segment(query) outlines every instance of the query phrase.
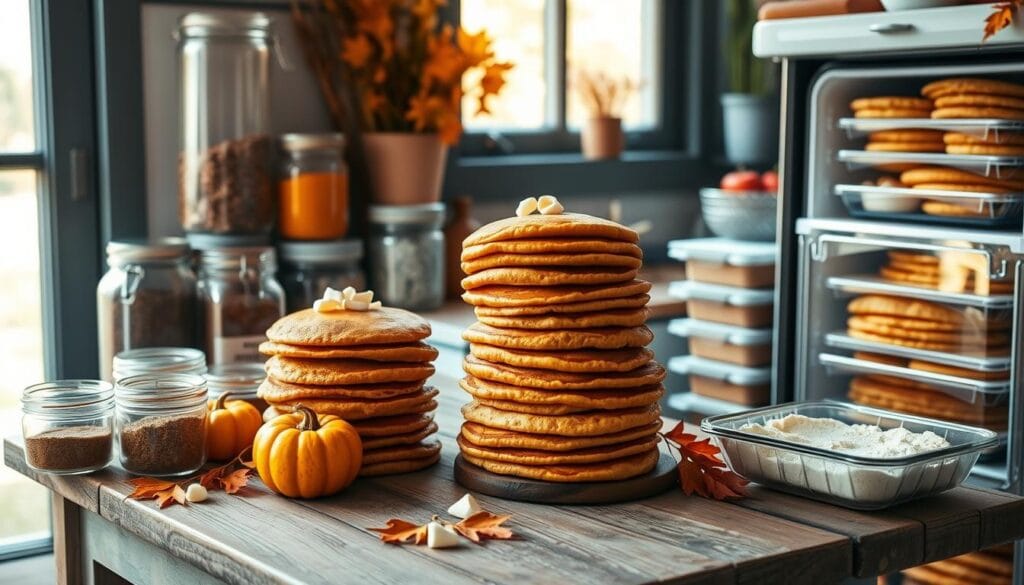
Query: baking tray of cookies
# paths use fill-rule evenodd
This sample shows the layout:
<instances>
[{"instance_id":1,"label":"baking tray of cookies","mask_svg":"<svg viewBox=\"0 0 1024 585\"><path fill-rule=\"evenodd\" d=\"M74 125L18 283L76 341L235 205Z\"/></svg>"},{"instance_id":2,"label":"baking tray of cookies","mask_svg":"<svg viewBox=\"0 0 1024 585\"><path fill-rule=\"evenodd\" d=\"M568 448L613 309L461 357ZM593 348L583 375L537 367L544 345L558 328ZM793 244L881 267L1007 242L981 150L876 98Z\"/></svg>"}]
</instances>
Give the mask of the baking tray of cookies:
<instances>
[{"instance_id":1,"label":"baking tray of cookies","mask_svg":"<svg viewBox=\"0 0 1024 585\"><path fill-rule=\"evenodd\" d=\"M920 360L969 369L989 372L994 371L1004 371L1010 369L1011 359L1009 355L989 355L971 352L954 353L917 348L852 337L844 330L825 334L825 344L831 347L856 351L861 351Z\"/></svg>"},{"instance_id":2,"label":"baking tray of cookies","mask_svg":"<svg viewBox=\"0 0 1024 585\"><path fill-rule=\"evenodd\" d=\"M958 119L910 118L867 118L845 117L838 120L838 127L846 132L850 138L856 138L874 132L910 129L946 131L970 135L985 140L998 141L1001 132L1024 132L1024 121L1009 120L992 118Z\"/></svg>"},{"instance_id":3,"label":"baking tray of cookies","mask_svg":"<svg viewBox=\"0 0 1024 585\"><path fill-rule=\"evenodd\" d=\"M890 167L908 165L935 165L955 168L971 172L985 177L1008 178L1016 176L1024 166L1024 157L1014 156L952 154L921 152L905 152L850 150L843 149L837 153L837 160L845 164L852 170L868 167Z\"/></svg>"},{"instance_id":4,"label":"baking tray of cookies","mask_svg":"<svg viewBox=\"0 0 1024 585\"><path fill-rule=\"evenodd\" d=\"M1003 404L1008 400L1010 388L1009 371L1005 379L997 380L983 380L938 373L942 368L923 369L907 362L906 366L821 352L818 357L820 363L831 371L840 371L845 373L890 376L926 385L931 389L937 390L955 398L964 403L967 409L969 405L988 406ZM980 377L984 377L985 372L979 372Z\"/></svg>"},{"instance_id":5,"label":"baking tray of cookies","mask_svg":"<svg viewBox=\"0 0 1024 585\"><path fill-rule=\"evenodd\" d=\"M969 306L994 310L992 311L1013 309L1014 297L1010 294L981 295L963 292L953 292L943 291L936 288L895 282L874 274L833 276L826 279L826 286L830 289L841 293L852 294L875 293L964 306Z\"/></svg>"},{"instance_id":6,"label":"baking tray of cookies","mask_svg":"<svg viewBox=\"0 0 1024 585\"><path fill-rule=\"evenodd\" d=\"M1024 193L986 193L869 185L839 184L834 187L834 193L839 196L852 217L864 219L896 220L945 225L959 225L975 227L1005 227L1021 225Z\"/></svg>"}]
</instances>

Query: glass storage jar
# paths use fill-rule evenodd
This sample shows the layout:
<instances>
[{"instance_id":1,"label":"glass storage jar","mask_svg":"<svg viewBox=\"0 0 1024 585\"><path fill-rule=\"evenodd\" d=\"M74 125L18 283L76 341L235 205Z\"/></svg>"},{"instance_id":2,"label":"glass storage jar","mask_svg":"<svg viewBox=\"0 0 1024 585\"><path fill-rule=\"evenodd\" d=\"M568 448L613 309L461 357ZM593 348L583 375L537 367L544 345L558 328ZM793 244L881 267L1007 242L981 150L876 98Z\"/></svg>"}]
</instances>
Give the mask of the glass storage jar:
<instances>
[{"instance_id":1,"label":"glass storage jar","mask_svg":"<svg viewBox=\"0 0 1024 585\"><path fill-rule=\"evenodd\" d=\"M62 380L29 386L22 393L22 432L24 437L26 461L31 468L50 473L64 475L87 473L107 467L113 458L114 416L114 393L112 385L106 382L93 380Z\"/></svg>"},{"instance_id":2,"label":"glass storage jar","mask_svg":"<svg viewBox=\"0 0 1024 585\"><path fill-rule=\"evenodd\" d=\"M130 473L151 476L182 476L195 473L206 461L207 389L205 377L194 374L180 374L162 375L144 374L119 380L115 386L116 424L121 466Z\"/></svg>"},{"instance_id":3,"label":"glass storage jar","mask_svg":"<svg viewBox=\"0 0 1024 585\"><path fill-rule=\"evenodd\" d=\"M197 13L188 14L181 18L177 32L180 81L179 209L182 228L187 232L251 234L269 233L274 223L276 200L273 190L272 158L274 143L269 134L269 70L270 48L274 41L270 19L261 13Z\"/></svg>"},{"instance_id":4,"label":"glass storage jar","mask_svg":"<svg viewBox=\"0 0 1024 585\"><path fill-rule=\"evenodd\" d=\"M284 155L279 182L279 231L282 238L289 240L331 240L344 237L348 229L348 209L349 191L348 170L343 157L344 139L341 134L300 134L292 133L281 136L281 147Z\"/></svg>"},{"instance_id":5,"label":"glass storage jar","mask_svg":"<svg viewBox=\"0 0 1024 585\"><path fill-rule=\"evenodd\" d=\"M113 357L123 351L137 348L158 346L186 347L195 346L196 278L190 266L189 246L182 238L166 238L155 240L127 240L110 242L106 250L109 269L99 282L97 289L98 334L101 378L111 381Z\"/></svg>"},{"instance_id":6,"label":"glass storage jar","mask_svg":"<svg viewBox=\"0 0 1024 585\"><path fill-rule=\"evenodd\" d=\"M321 298L326 287L330 287L340 290L350 286L358 290L364 290L366 286L366 278L361 266L363 255L363 244L361 240L349 239L326 242L281 242L278 247L281 259L280 281L285 290L288 311L292 312L311 307L316 299Z\"/></svg>"},{"instance_id":7,"label":"glass storage jar","mask_svg":"<svg viewBox=\"0 0 1024 585\"><path fill-rule=\"evenodd\" d=\"M113 364L113 380L144 374L173 374L177 373L207 375L206 357L203 351L193 348L169 347L155 347L138 349L121 352L114 357Z\"/></svg>"},{"instance_id":8,"label":"glass storage jar","mask_svg":"<svg viewBox=\"0 0 1024 585\"><path fill-rule=\"evenodd\" d=\"M368 247L371 271L371 287L384 305L414 310L430 310L440 307L444 299L444 237L442 229L445 216L445 207L443 203L403 206L371 206L369 210L370 228Z\"/></svg>"},{"instance_id":9,"label":"glass storage jar","mask_svg":"<svg viewBox=\"0 0 1024 585\"><path fill-rule=\"evenodd\" d=\"M279 318L285 314L285 299L283 289L275 278L276 260L274 249L268 246L208 247L199 251L198 301L204 352L210 365L246 362L262 362L266 359L258 352L258 345L266 339L265 332Z\"/></svg>"},{"instance_id":10,"label":"glass storage jar","mask_svg":"<svg viewBox=\"0 0 1024 585\"><path fill-rule=\"evenodd\" d=\"M268 406L267 402L257 396L259 388L266 377L262 364L256 363L239 363L213 366L207 374L208 400L212 405L223 393L230 392L232 400L240 400L250 403L262 413Z\"/></svg>"}]
</instances>

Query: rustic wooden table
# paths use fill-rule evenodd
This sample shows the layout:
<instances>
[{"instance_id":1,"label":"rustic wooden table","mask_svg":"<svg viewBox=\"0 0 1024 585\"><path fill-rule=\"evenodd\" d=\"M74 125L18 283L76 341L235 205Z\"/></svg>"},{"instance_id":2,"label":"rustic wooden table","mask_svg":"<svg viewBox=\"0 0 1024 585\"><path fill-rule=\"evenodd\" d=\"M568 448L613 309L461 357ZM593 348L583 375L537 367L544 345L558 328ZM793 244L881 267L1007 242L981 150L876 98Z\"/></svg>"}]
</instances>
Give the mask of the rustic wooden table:
<instances>
[{"instance_id":1,"label":"rustic wooden table","mask_svg":"<svg viewBox=\"0 0 1024 585\"><path fill-rule=\"evenodd\" d=\"M452 480L452 462L457 450L454 439L461 422L459 407L466 400L452 377L437 375L432 382L442 389L437 417L444 445L444 457L439 465L420 473L360 480L339 496L310 501L291 500L273 495L255 479L240 498L219 493L203 504L157 510L153 503L126 500L128 475L116 468L85 476L61 477L34 472L26 466L20 437L4 440L4 463L53 490L55 547L60 583L122 583L118 577L137 583L419 583L788 583L834 583L850 577L869 577L1024 537L1024 498L968 487L878 513L856 512L754 487L749 498L733 504L686 496L675 490L647 500L608 506L542 506L481 497L484 506L493 512L514 514L511 525L524 540L442 550L384 544L365 527L383 526L390 516L423 522L443 511L466 491Z\"/></svg>"}]
</instances>

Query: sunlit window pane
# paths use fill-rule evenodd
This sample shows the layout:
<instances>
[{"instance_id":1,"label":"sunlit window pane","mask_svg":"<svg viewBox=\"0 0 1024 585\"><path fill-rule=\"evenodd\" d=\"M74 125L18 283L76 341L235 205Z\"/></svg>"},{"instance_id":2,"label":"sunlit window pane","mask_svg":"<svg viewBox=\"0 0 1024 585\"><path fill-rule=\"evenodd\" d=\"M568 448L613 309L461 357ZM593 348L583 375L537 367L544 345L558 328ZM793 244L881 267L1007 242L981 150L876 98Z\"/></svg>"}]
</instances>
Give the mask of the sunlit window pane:
<instances>
[{"instance_id":1,"label":"sunlit window pane","mask_svg":"<svg viewBox=\"0 0 1024 585\"><path fill-rule=\"evenodd\" d=\"M35 147L32 81L32 71L29 0L3 0L3 16L0 20L0 152L20 152L33 151Z\"/></svg>"},{"instance_id":2,"label":"sunlit window pane","mask_svg":"<svg viewBox=\"0 0 1024 585\"><path fill-rule=\"evenodd\" d=\"M592 109L582 94L581 75L593 77L600 75L619 81L620 89L624 80L638 86L624 95L621 88L612 100L614 107L612 114L623 118L625 126L633 128L651 127L657 123L659 114L656 97L660 83L657 64L659 2L655 0L567 0L567 77L569 85L567 97L567 122L570 127L579 127L591 114Z\"/></svg>"},{"instance_id":3,"label":"sunlit window pane","mask_svg":"<svg viewBox=\"0 0 1024 585\"><path fill-rule=\"evenodd\" d=\"M6 435L20 430L20 393L25 386L42 381L44 376L41 313L40 268L36 172L30 170L0 171L0 248L8 252L0 255L0 274L4 275L4 286L0 288L0 373L0 426ZM46 489L5 466L0 465L0 546L8 539L14 539L49 530L48 498Z\"/></svg>"},{"instance_id":4,"label":"sunlit window pane","mask_svg":"<svg viewBox=\"0 0 1024 585\"><path fill-rule=\"evenodd\" d=\"M498 60L514 62L515 66L507 75L507 83L499 96L488 99L489 114L477 115L478 101L470 97L465 98L462 105L464 124L467 129L497 128L525 130L543 128L549 118L545 109L547 95L545 53L545 0L462 0L460 4L461 26L471 33L485 28L494 42L493 46ZM477 81L468 75L463 84L468 88Z\"/></svg>"}]
</instances>

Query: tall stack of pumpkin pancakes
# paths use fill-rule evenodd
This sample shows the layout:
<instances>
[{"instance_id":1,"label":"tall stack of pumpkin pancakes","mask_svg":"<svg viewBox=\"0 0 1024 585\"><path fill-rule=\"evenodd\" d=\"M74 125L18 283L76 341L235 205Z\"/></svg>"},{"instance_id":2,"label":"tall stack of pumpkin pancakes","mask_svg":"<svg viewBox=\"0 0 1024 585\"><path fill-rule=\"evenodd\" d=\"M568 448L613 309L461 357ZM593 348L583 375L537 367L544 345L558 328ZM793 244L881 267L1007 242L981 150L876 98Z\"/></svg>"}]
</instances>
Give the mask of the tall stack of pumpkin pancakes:
<instances>
[{"instance_id":1,"label":"tall stack of pumpkin pancakes","mask_svg":"<svg viewBox=\"0 0 1024 585\"><path fill-rule=\"evenodd\" d=\"M474 398L463 409L464 421L458 441L463 459L490 472L553 482L618 481L650 472L659 459L660 400L666 370L654 360L648 346L654 335L645 325L651 283L635 279L643 259L636 232L613 222L581 214L562 213L550 215L528 215L501 220L484 226L465 240L462 255L464 300L474 306L478 321L463 333L470 346L461 387Z\"/></svg>"},{"instance_id":2,"label":"tall stack of pumpkin pancakes","mask_svg":"<svg viewBox=\"0 0 1024 585\"><path fill-rule=\"evenodd\" d=\"M400 309L383 307L370 310L304 310L282 317L267 332L268 340L259 347L262 353L272 356L266 363L267 378L259 390L260 397L279 410L286 411L298 404L311 408L319 414L334 415L350 422L358 431L364 447L361 477L413 471L430 466L439 460L441 444L431 436L438 430L431 413L436 407L437 389L424 384L435 371L431 363L438 355L437 350L423 342L431 331L429 324L420 316Z\"/></svg>"}]
</instances>

